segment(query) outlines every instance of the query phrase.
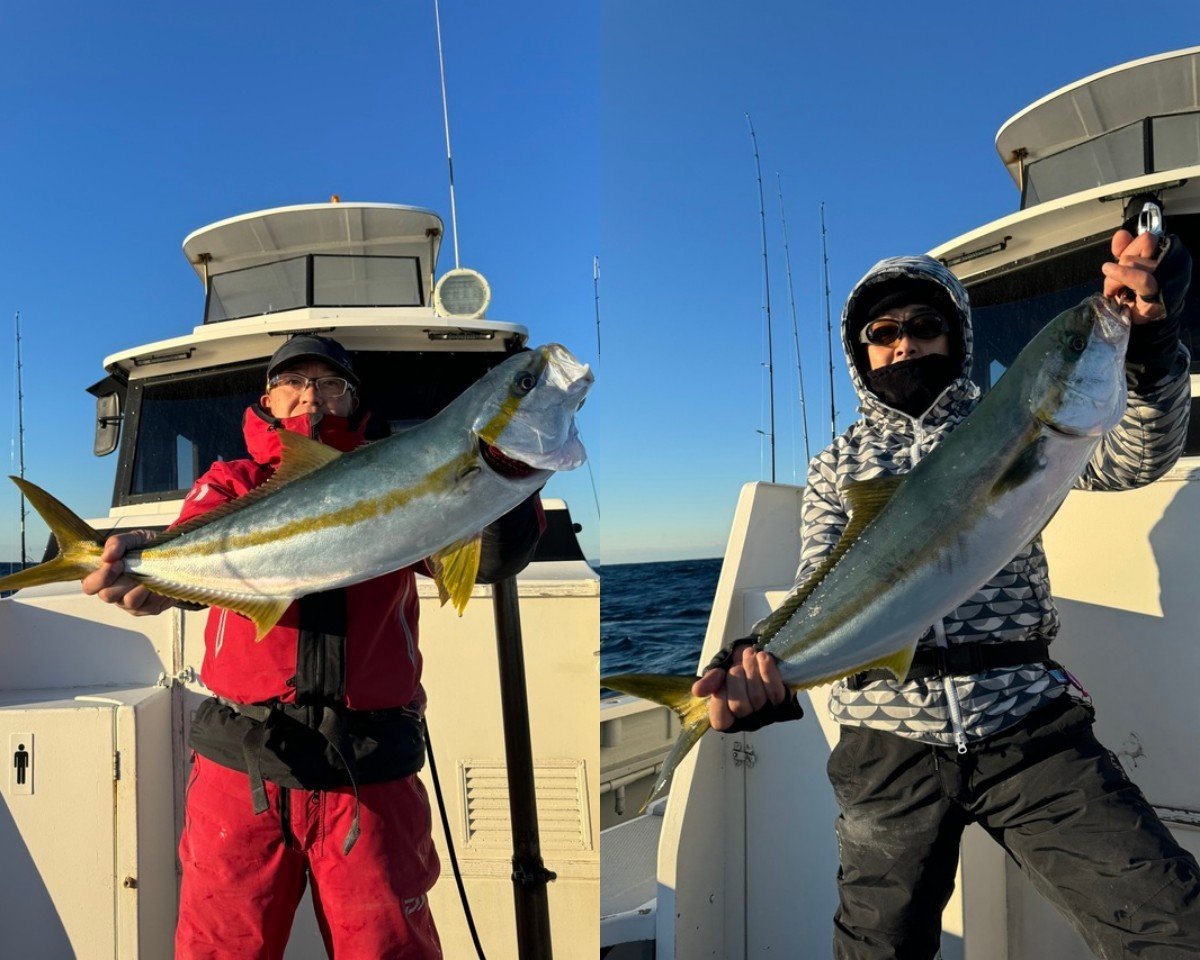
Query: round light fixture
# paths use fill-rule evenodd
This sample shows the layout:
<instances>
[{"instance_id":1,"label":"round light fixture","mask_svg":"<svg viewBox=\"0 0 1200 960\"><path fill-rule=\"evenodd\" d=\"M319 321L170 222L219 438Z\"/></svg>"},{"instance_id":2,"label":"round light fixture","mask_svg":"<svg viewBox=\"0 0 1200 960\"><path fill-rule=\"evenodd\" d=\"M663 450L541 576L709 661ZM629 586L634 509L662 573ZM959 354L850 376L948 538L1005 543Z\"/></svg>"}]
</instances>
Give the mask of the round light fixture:
<instances>
[{"instance_id":1,"label":"round light fixture","mask_svg":"<svg viewBox=\"0 0 1200 960\"><path fill-rule=\"evenodd\" d=\"M440 278L435 287L433 300L436 313L441 316L465 319L475 319L483 316L490 302L491 294L490 287L485 278L478 272L467 268L450 270Z\"/></svg>"}]
</instances>

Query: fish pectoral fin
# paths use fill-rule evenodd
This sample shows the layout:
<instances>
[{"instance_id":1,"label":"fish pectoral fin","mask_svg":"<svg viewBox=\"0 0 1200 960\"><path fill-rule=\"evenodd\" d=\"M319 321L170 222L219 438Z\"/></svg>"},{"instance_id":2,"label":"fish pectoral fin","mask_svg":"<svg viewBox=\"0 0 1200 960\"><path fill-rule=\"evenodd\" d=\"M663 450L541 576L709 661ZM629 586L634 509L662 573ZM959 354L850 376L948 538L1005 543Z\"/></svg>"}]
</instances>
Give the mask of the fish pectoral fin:
<instances>
[{"instance_id":1,"label":"fish pectoral fin","mask_svg":"<svg viewBox=\"0 0 1200 960\"><path fill-rule=\"evenodd\" d=\"M256 629L256 642L261 640L278 622L294 600L287 597L232 597L220 592L199 587L166 582L134 574L135 579L148 590L174 599L227 609L246 617L254 622Z\"/></svg>"},{"instance_id":2,"label":"fish pectoral fin","mask_svg":"<svg viewBox=\"0 0 1200 960\"><path fill-rule=\"evenodd\" d=\"M449 600L461 616L469 599L477 577L480 562L482 534L477 534L471 538L458 541L436 552L432 558L441 602L443 607Z\"/></svg>"},{"instance_id":3,"label":"fish pectoral fin","mask_svg":"<svg viewBox=\"0 0 1200 960\"><path fill-rule=\"evenodd\" d=\"M1046 468L1046 460L1042 442L1036 440L1031 443L1010 463L1005 471L995 481L992 488L992 494L997 497L1021 485Z\"/></svg>"}]
</instances>

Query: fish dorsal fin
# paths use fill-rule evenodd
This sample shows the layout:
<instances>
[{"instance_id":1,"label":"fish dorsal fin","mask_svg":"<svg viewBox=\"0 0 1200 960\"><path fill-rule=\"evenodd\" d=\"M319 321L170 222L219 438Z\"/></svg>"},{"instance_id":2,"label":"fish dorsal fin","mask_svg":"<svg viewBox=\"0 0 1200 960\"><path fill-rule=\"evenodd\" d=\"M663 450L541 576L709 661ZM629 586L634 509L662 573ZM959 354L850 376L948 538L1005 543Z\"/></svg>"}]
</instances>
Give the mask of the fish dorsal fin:
<instances>
[{"instance_id":1,"label":"fish dorsal fin","mask_svg":"<svg viewBox=\"0 0 1200 960\"><path fill-rule=\"evenodd\" d=\"M432 557L435 576L442 605L450 601L461 616L470 597L478 571L481 553L481 533L470 538L458 541L436 552Z\"/></svg>"},{"instance_id":2,"label":"fish dorsal fin","mask_svg":"<svg viewBox=\"0 0 1200 960\"><path fill-rule=\"evenodd\" d=\"M852 508L851 515L837 543L824 560L813 572L805 582L794 589L777 609L767 618L759 635L759 646L765 645L788 621L832 570L849 549L859 538L862 532L890 500L903 476L882 476L871 480L851 482L844 491L844 496Z\"/></svg>"},{"instance_id":3,"label":"fish dorsal fin","mask_svg":"<svg viewBox=\"0 0 1200 960\"><path fill-rule=\"evenodd\" d=\"M308 475L341 457L341 453L333 448L294 432L280 429L278 433L283 452L280 464L268 480L248 492L205 513L182 523L155 538L153 544L157 547L246 508L272 494L283 486Z\"/></svg>"},{"instance_id":4,"label":"fish dorsal fin","mask_svg":"<svg viewBox=\"0 0 1200 960\"><path fill-rule=\"evenodd\" d=\"M195 586L164 582L151 577L135 574L135 580L153 592L182 601L220 607L242 615L253 621L256 629L256 642L261 640L269 630L276 625L293 601L291 598L267 597L231 597L220 592Z\"/></svg>"}]
</instances>

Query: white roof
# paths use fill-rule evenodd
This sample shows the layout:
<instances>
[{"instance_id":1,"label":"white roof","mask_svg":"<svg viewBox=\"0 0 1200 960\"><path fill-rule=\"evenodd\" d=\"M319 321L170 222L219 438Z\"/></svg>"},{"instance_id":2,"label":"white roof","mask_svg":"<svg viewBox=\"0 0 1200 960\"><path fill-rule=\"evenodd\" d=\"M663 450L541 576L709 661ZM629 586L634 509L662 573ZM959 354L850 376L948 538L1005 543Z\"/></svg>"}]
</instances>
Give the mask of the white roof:
<instances>
[{"instance_id":1,"label":"white roof","mask_svg":"<svg viewBox=\"0 0 1200 960\"><path fill-rule=\"evenodd\" d=\"M1024 148L1027 163L1147 117L1200 109L1200 47L1192 47L1126 63L1092 75L1055 91L1019 112L1002 125L996 136L996 148L1014 180L1019 180L1014 151Z\"/></svg>"},{"instance_id":2,"label":"white roof","mask_svg":"<svg viewBox=\"0 0 1200 960\"><path fill-rule=\"evenodd\" d=\"M185 238L182 249L199 276L204 277L203 253L209 255L208 272L212 275L310 253L322 253L420 256L422 276L432 273L431 252L435 261L443 230L442 219L432 210L397 204L351 202L334 202L281 207L240 215L198 229Z\"/></svg>"}]
</instances>

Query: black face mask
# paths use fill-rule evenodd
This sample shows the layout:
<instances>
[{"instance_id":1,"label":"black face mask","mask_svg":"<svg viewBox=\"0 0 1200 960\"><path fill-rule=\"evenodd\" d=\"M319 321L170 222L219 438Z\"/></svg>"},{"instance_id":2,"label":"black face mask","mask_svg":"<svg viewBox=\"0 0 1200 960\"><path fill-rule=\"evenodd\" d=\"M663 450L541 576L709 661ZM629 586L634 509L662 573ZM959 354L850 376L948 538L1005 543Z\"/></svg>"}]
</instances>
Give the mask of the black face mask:
<instances>
[{"instance_id":1,"label":"black face mask","mask_svg":"<svg viewBox=\"0 0 1200 960\"><path fill-rule=\"evenodd\" d=\"M961 374L961 364L958 359L939 354L934 354L897 362L865 373L863 377L868 390L889 406L914 417L924 414L944 390Z\"/></svg>"}]
</instances>

